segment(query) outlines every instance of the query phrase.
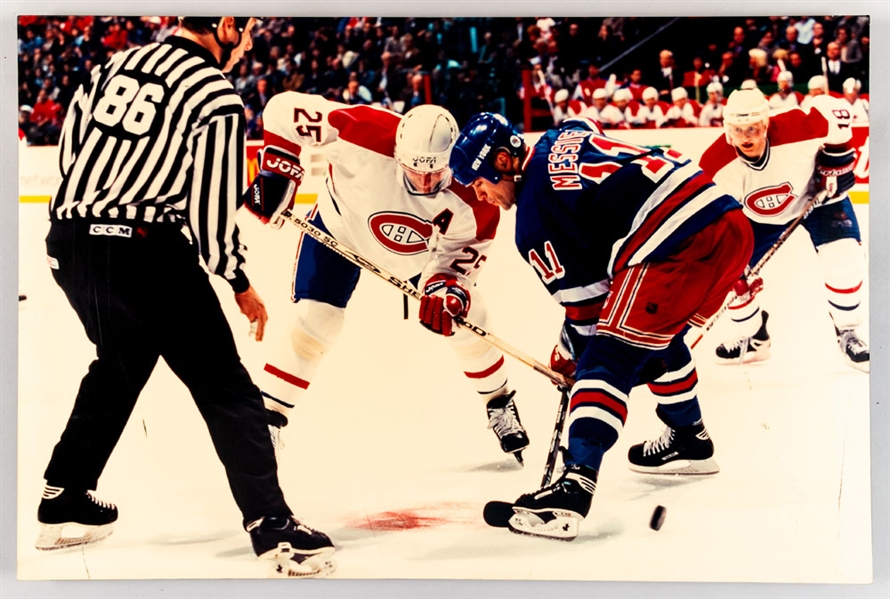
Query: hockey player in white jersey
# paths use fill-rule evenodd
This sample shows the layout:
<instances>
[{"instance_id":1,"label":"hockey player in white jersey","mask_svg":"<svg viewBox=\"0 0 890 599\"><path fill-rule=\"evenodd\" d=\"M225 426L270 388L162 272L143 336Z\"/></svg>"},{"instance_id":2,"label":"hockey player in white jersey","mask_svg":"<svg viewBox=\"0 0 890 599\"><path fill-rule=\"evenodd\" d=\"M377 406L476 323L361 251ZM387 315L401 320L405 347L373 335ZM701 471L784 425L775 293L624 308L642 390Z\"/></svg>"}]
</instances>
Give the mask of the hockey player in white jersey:
<instances>
[{"instance_id":1,"label":"hockey player in white jersey","mask_svg":"<svg viewBox=\"0 0 890 599\"><path fill-rule=\"evenodd\" d=\"M708 101L702 106L698 123L700 127L717 127L722 126L723 120L723 86L719 82L713 81L707 85Z\"/></svg>"},{"instance_id":2,"label":"hockey player in white jersey","mask_svg":"<svg viewBox=\"0 0 890 599\"><path fill-rule=\"evenodd\" d=\"M759 91L739 90L730 95L724 111L725 134L715 141L702 156L701 165L717 184L737 196L752 224L755 235L755 248L750 264L756 264L794 219L800 215L809 199L823 189L828 191L827 199L801 222L809 234L823 267L826 294L840 349L849 366L868 372L869 350L860 332L862 324L861 292L865 264L858 221L847 192L855 182L853 171L855 152L851 144L850 112L840 100L825 95L813 98L811 110L793 109L770 117L769 104ZM766 329L767 313L761 309L757 293L763 282L758 279L728 307L736 337L716 349L718 362L730 365L769 359L771 341Z\"/></svg>"},{"instance_id":3,"label":"hockey player in white jersey","mask_svg":"<svg viewBox=\"0 0 890 599\"><path fill-rule=\"evenodd\" d=\"M488 418L504 452L513 453L518 460L529 441L520 420L508 381L502 352L453 323L454 316L464 316L480 326L486 326L486 307L473 288L495 234L499 217L498 208L476 201L473 192L452 181L447 159L460 130L447 110L430 104L417 107L402 115L369 106L346 106L312 95L286 91L273 97L264 111L265 141L261 162L266 163L278 156L298 165L300 149L309 147L322 152L328 163L326 184L307 220L378 266L411 283L424 293L420 313L421 325L449 338L462 370L485 404ZM291 324L272 334L271 354L258 381L268 409L273 440L280 447L280 430L298 399L308 389L325 354L329 352L342 330L345 312L362 270L306 234L302 236L297 252L291 298L294 303ZM302 173L290 179L299 184Z\"/></svg>"}]
</instances>

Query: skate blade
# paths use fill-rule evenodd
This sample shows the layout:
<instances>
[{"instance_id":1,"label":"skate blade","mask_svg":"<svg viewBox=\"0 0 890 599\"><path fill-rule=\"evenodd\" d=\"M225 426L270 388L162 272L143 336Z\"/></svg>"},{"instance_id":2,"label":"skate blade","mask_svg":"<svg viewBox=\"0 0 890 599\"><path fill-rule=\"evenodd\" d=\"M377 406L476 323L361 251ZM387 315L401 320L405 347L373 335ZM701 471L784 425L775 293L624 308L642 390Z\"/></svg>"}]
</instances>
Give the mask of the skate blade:
<instances>
[{"instance_id":1,"label":"skate blade","mask_svg":"<svg viewBox=\"0 0 890 599\"><path fill-rule=\"evenodd\" d=\"M275 574L281 577L292 578L320 578L328 576L336 570L336 563L332 557L334 551L333 547L321 549L314 552L307 552L295 551L289 543L283 541L278 547L259 556L260 559L269 560L274 563Z\"/></svg>"},{"instance_id":2,"label":"skate blade","mask_svg":"<svg viewBox=\"0 0 890 599\"><path fill-rule=\"evenodd\" d=\"M510 531L518 534L566 542L574 540L578 535L581 518L575 513L564 511L547 511L540 514L514 507L514 514L510 519L507 525ZM540 516L545 513L551 518L546 521Z\"/></svg>"},{"instance_id":3,"label":"skate blade","mask_svg":"<svg viewBox=\"0 0 890 599\"><path fill-rule=\"evenodd\" d=\"M113 523L102 525L84 525L77 523L63 523L61 524L42 524L35 546L37 550L48 551L63 549L95 543L103 540L113 533Z\"/></svg>"},{"instance_id":4,"label":"skate blade","mask_svg":"<svg viewBox=\"0 0 890 599\"><path fill-rule=\"evenodd\" d=\"M629 464L629 468L633 471L646 474L667 475L710 475L718 473L720 470L719 466L713 458L709 458L704 460L675 460L666 464L656 467L641 466L633 464Z\"/></svg>"}]
</instances>

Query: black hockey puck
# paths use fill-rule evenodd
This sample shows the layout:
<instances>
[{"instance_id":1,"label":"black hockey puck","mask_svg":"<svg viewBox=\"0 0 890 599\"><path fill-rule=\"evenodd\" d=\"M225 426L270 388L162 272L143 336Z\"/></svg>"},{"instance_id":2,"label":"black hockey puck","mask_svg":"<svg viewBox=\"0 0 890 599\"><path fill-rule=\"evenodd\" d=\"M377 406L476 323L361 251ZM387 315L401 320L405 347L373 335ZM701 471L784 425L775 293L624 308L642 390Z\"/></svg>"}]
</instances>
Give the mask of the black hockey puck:
<instances>
[{"instance_id":1,"label":"black hockey puck","mask_svg":"<svg viewBox=\"0 0 890 599\"><path fill-rule=\"evenodd\" d=\"M653 512L651 517L650 524L649 523L650 528L656 531L660 530L664 522L666 515L666 508L660 505L658 505Z\"/></svg>"},{"instance_id":2,"label":"black hockey puck","mask_svg":"<svg viewBox=\"0 0 890 599\"><path fill-rule=\"evenodd\" d=\"M509 521L513 514L513 504L509 502L497 501L490 501L484 506L483 517L485 522L490 526L500 528L507 527Z\"/></svg>"},{"instance_id":3,"label":"black hockey puck","mask_svg":"<svg viewBox=\"0 0 890 599\"><path fill-rule=\"evenodd\" d=\"M21 301L27 300L27 295L23 294L19 294L18 296L18 300Z\"/></svg>"}]
</instances>

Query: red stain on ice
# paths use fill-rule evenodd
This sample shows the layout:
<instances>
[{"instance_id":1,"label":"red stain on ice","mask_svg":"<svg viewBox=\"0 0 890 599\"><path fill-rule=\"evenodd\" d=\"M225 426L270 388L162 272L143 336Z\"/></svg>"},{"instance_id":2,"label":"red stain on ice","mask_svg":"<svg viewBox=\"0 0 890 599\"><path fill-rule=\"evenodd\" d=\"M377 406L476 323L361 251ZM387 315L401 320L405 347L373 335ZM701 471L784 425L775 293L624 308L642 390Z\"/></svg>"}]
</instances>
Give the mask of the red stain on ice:
<instances>
[{"instance_id":1,"label":"red stain on ice","mask_svg":"<svg viewBox=\"0 0 890 599\"><path fill-rule=\"evenodd\" d=\"M476 514L479 506L456 503L443 503L430 506L387 511L369 514L356 518L348 523L348 527L374 531L398 531L436 527L449 524L464 524L482 518Z\"/></svg>"}]
</instances>

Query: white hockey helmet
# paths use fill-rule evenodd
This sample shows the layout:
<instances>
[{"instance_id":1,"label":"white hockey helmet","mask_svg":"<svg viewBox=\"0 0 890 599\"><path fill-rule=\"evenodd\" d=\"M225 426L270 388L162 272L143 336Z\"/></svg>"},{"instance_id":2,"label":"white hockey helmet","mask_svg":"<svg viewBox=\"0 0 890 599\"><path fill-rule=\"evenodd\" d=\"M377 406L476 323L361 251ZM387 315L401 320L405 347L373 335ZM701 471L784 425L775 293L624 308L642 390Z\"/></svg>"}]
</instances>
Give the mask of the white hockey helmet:
<instances>
[{"instance_id":1,"label":"white hockey helmet","mask_svg":"<svg viewBox=\"0 0 890 599\"><path fill-rule=\"evenodd\" d=\"M645 100L649 99L653 99L657 100L659 95L657 90L653 87L646 87L642 93L642 99Z\"/></svg>"},{"instance_id":2,"label":"white hockey helmet","mask_svg":"<svg viewBox=\"0 0 890 599\"><path fill-rule=\"evenodd\" d=\"M727 141L731 143L729 135L730 127L758 123L768 124L770 111L769 104L763 93L756 89L752 90L745 90L739 89L730 94L723 109L723 120Z\"/></svg>"},{"instance_id":3,"label":"white hockey helmet","mask_svg":"<svg viewBox=\"0 0 890 599\"><path fill-rule=\"evenodd\" d=\"M706 92L710 94L711 93L716 93L720 97L722 97L723 91L723 87L721 83L716 81L711 81L706 88Z\"/></svg>"},{"instance_id":4,"label":"white hockey helmet","mask_svg":"<svg viewBox=\"0 0 890 599\"><path fill-rule=\"evenodd\" d=\"M395 158L403 171L403 176L399 177L410 193L417 195L432 195L450 184L451 174L448 164L451 150L458 137L460 131L456 121L446 109L435 105L422 105L409 110L403 117L396 131L395 148Z\"/></svg>"}]
</instances>

